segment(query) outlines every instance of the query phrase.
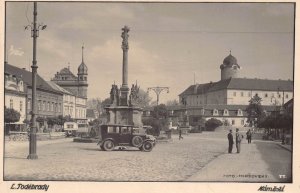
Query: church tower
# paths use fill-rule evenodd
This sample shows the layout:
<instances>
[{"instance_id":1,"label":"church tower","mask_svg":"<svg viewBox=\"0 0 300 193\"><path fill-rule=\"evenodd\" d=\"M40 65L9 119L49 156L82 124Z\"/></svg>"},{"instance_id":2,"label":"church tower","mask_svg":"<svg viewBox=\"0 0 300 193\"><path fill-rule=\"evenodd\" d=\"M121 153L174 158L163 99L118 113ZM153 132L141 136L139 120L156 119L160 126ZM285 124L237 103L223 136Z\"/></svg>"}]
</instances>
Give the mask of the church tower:
<instances>
[{"instance_id":1,"label":"church tower","mask_svg":"<svg viewBox=\"0 0 300 193\"><path fill-rule=\"evenodd\" d=\"M82 97L87 98L87 89L88 85L87 80L88 73L88 69L84 62L84 46L82 46L82 61L78 68L78 95Z\"/></svg>"},{"instance_id":2,"label":"church tower","mask_svg":"<svg viewBox=\"0 0 300 193\"><path fill-rule=\"evenodd\" d=\"M237 59L233 56L231 54L231 50L229 55L223 60L223 64L220 65L221 73L221 80L223 80L231 78L237 78L239 77L239 73L240 67L237 63Z\"/></svg>"}]
</instances>

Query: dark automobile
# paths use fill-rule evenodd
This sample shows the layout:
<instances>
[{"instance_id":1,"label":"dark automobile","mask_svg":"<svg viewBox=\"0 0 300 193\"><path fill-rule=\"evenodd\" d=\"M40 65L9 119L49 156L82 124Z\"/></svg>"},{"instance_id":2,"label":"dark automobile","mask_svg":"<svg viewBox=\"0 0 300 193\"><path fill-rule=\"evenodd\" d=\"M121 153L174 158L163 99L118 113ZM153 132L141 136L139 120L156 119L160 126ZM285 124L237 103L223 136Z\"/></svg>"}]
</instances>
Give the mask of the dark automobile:
<instances>
[{"instance_id":1,"label":"dark automobile","mask_svg":"<svg viewBox=\"0 0 300 193\"><path fill-rule=\"evenodd\" d=\"M99 144L101 149L105 151L109 151L113 150L116 146L130 146L138 148L142 151L149 152L150 152L155 145L156 141L156 139L151 135L149 135L143 132L141 132L142 128L141 129L137 128L135 128L131 125L101 125L100 131L100 141L97 143Z\"/></svg>"}]
</instances>

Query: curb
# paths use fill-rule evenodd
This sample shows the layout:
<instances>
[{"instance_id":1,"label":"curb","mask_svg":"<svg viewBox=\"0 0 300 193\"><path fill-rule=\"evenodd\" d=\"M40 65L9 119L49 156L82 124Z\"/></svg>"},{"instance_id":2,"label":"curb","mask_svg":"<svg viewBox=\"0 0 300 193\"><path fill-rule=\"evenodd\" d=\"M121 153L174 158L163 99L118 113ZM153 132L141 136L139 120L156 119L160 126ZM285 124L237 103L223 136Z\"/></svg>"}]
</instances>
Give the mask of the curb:
<instances>
[{"instance_id":1,"label":"curb","mask_svg":"<svg viewBox=\"0 0 300 193\"><path fill-rule=\"evenodd\" d=\"M292 152L292 150L282 145L277 143L277 145L286 150Z\"/></svg>"}]
</instances>

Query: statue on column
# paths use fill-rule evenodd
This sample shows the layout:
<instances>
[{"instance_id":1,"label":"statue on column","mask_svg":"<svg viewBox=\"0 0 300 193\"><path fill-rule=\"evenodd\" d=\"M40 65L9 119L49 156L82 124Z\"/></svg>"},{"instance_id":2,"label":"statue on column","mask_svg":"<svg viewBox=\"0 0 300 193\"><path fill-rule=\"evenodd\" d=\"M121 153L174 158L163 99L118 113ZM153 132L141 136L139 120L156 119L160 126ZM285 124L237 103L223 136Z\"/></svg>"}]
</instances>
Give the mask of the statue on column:
<instances>
[{"instance_id":1,"label":"statue on column","mask_svg":"<svg viewBox=\"0 0 300 193\"><path fill-rule=\"evenodd\" d=\"M121 36L123 40L122 43L122 48L123 50L127 50L129 49L128 40L129 36L128 33L130 30L131 29L127 26L124 26L124 28L122 28L123 31Z\"/></svg>"}]
</instances>

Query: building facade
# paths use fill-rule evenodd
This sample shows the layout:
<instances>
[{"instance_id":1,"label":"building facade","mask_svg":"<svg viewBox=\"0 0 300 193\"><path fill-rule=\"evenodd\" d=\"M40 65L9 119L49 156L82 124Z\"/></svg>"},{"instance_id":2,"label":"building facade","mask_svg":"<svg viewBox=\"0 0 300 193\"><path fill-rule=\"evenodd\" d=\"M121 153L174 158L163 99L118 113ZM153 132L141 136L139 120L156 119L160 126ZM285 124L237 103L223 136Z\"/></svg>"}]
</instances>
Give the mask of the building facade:
<instances>
[{"instance_id":1,"label":"building facade","mask_svg":"<svg viewBox=\"0 0 300 193\"><path fill-rule=\"evenodd\" d=\"M63 107L63 93L58 91L54 89L43 79L38 75L36 77L37 82L36 101L37 109L36 107L37 113L36 117L38 121L38 129L42 129L42 127L47 127L47 118L57 116L63 114L62 105ZM23 82L24 86L24 90L26 94L26 101L24 104L24 109L26 112L26 119L28 123L31 119L32 94L32 76L31 72L14 66L6 63L5 66L5 74L13 74L17 77L22 77Z\"/></svg>"},{"instance_id":2,"label":"building facade","mask_svg":"<svg viewBox=\"0 0 300 193\"><path fill-rule=\"evenodd\" d=\"M24 122L26 119L26 92L24 84L22 77L17 77L16 75L12 74L6 72L4 75L5 75L5 81L4 79L5 84L4 89L5 87L5 93L4 91L5 99L5 107L8 108L13 109L18 112L20 113L20 117L19 121L14 123L9 123L14 125L8 129L6 125L7 130L6 133L9 133L9 130L15 130L19 131L24 130L24 126L25 126Z\"/></svg>"},{"instance_id":3,"label":"building facade","mask_svg":"<svg viewBox=\"0 0 300 193\"><path fill-rule=\"evenodd\" d=\"M84 62L84 58L83 51L84 47L82 47L82 61L78 68L77 75L76 77L72 72L71 73L69 66L68 68L64 68L55 74L54 78L50 81L57 85L61 88L67 91L69 93L68 95L65 91L64 105L65 104L64 108L65 114L69 114L75 119L77 123L82 124L87 124L86 112L87 106L88 71L88 69L85 63Z\"/></svg>"},{"instance_id":4,"label":"building facade","mask_svg":"<svg viewBox=\"0 0 300 193\"><path fill-rule=\"evenodd\" d=\"M237 59L230 54L230 55L226 57L220 67L221 71L221 80L216 82L210 82L208 83L191 85L179 95L179 100L184 107L180 111L186 111L186 115L188 118L190 124L195 125L200 118L208 119L215 118L234 126L242 127L246 125L247 117L247 112L245 111L251 98L256 95L262 99L261 104L267 113L274 111L280 106L284 105L289 100L293 99L293 81L289 80L276 80L260 79L240 78L239 73L241 69L237 62Z\"/></svg>"}]
</instances>

